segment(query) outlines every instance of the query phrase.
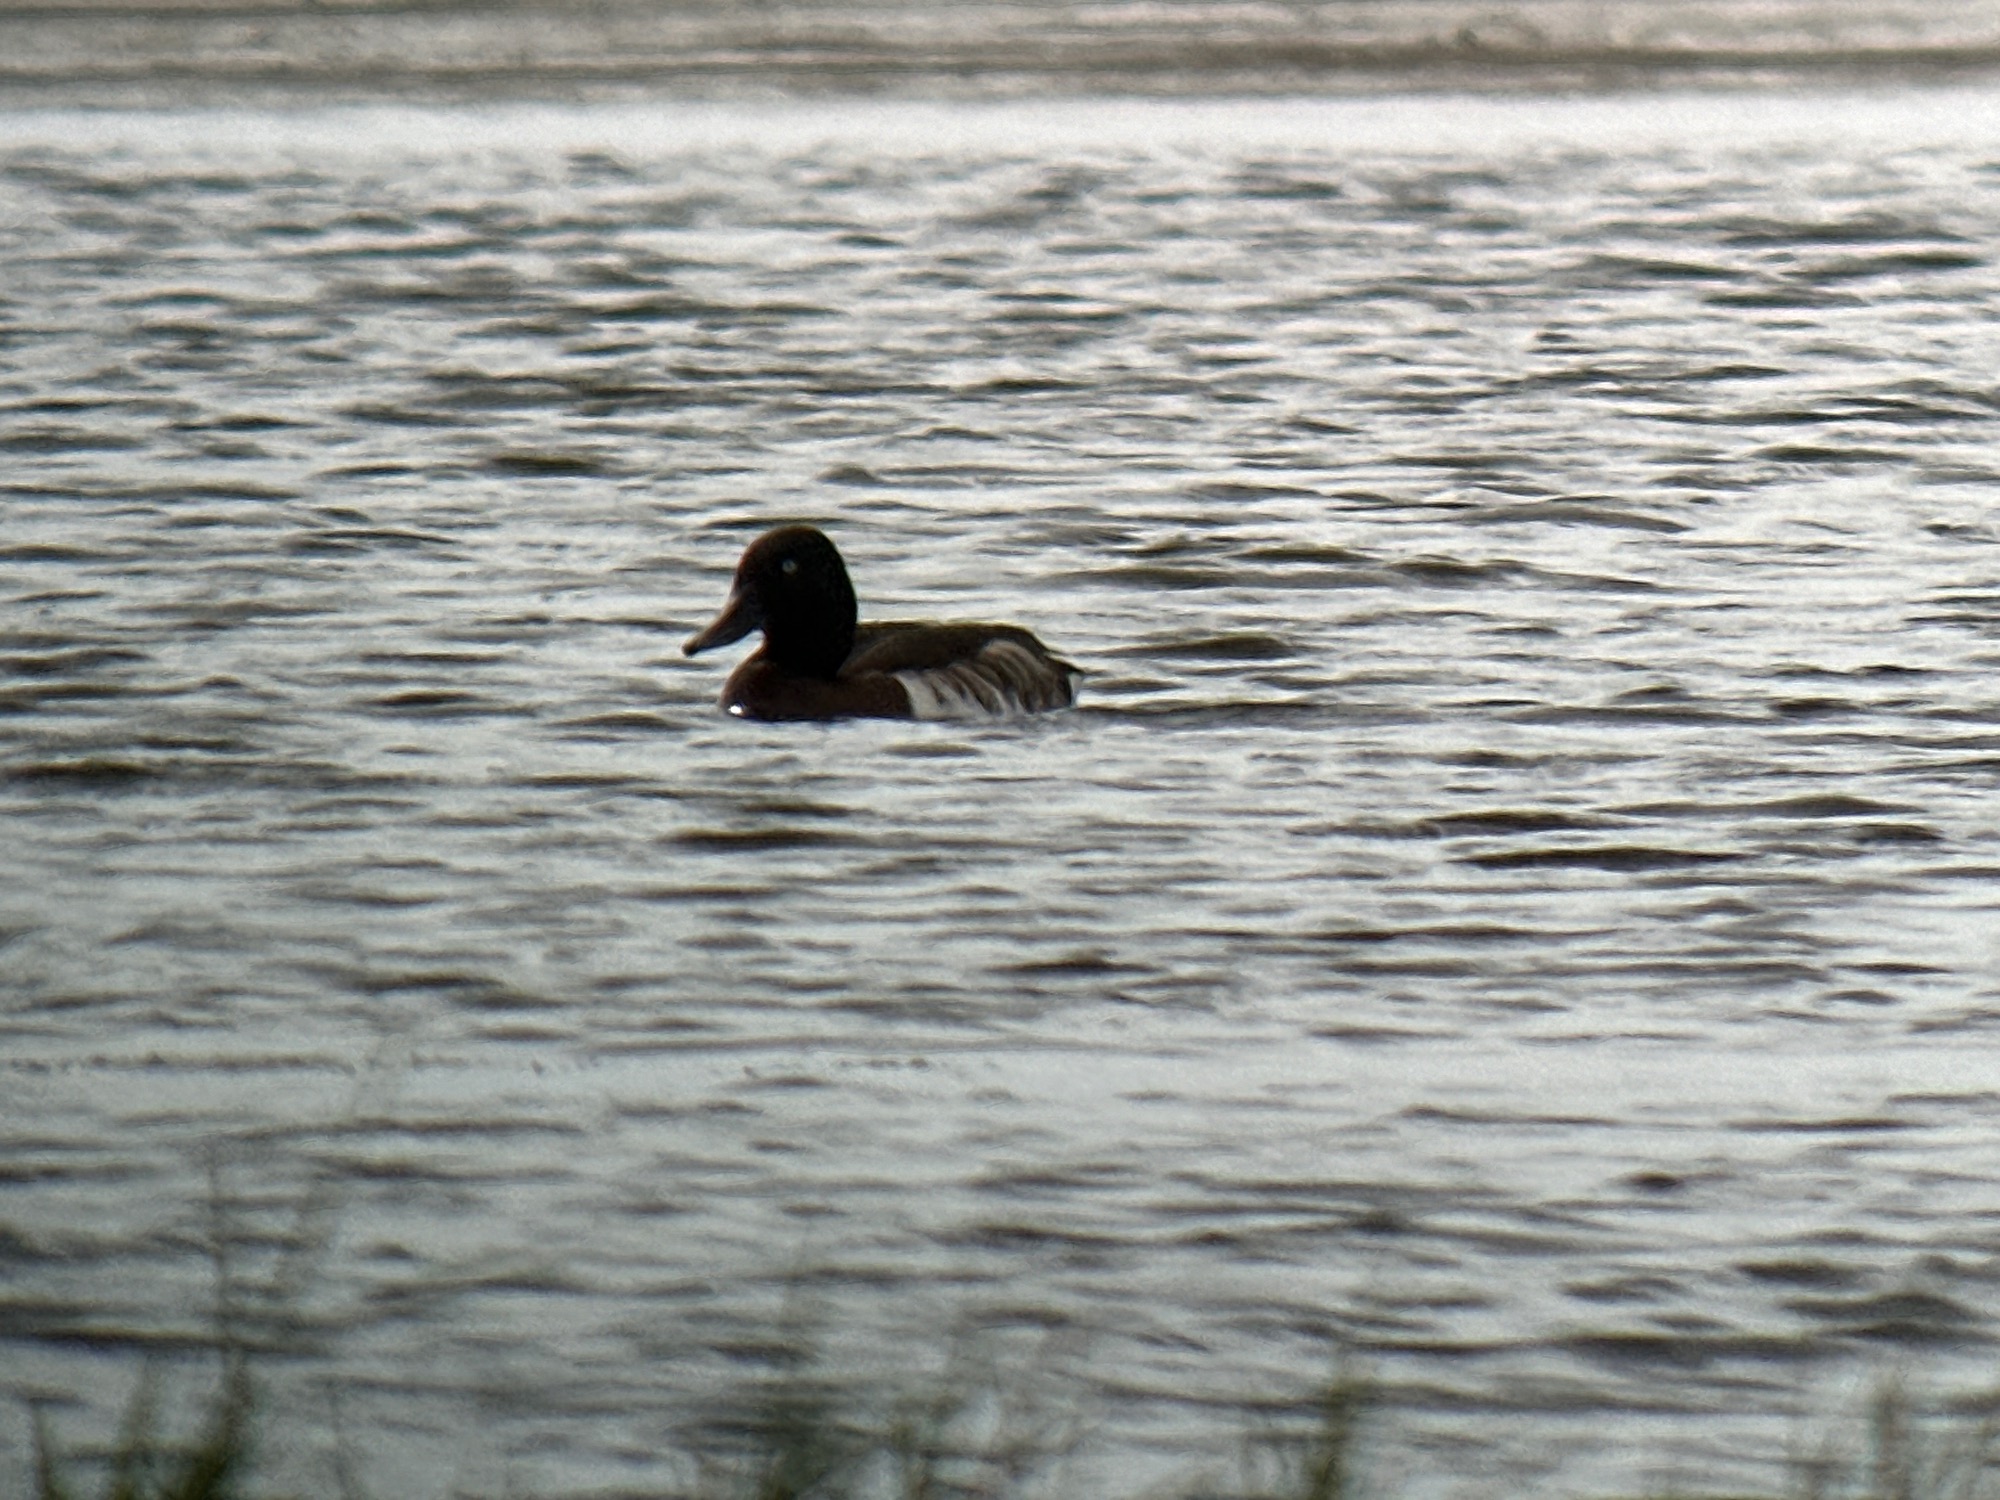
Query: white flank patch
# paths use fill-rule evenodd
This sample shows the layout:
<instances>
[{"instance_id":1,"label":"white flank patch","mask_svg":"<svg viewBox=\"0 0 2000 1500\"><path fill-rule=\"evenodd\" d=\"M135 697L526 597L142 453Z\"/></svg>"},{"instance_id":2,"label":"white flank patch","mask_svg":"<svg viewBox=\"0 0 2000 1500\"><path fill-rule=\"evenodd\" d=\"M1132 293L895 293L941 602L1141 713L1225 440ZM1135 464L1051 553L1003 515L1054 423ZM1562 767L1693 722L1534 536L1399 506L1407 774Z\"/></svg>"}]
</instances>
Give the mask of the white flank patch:
<instances>
[{"instance_id":1,"label":"white flank patch","mask_svg":"<svg viewBox=\"0 0 2000 1500\"><path fill-rule=\"evenodd\" d=\"M1013 641L997 640L987 643L972 660L937 668L894 673L909 695L912 717L921 720L997 719L1067 705L1073 685L1065 674Z\"/></svg>"},{"instance_id":2,"label":"white flank patch","mask_svg":"<svg viewBox=\"0 0 2000 1500\"><path fill-rule=\"evenodd\" d=\"M964 678L970 674L962 667L893 673L909 695L912 717L919 720L999 719L1019 709L987 702ZM985 686L988 694L993 695L991 684Z\"/></svg>"}]
</instances>

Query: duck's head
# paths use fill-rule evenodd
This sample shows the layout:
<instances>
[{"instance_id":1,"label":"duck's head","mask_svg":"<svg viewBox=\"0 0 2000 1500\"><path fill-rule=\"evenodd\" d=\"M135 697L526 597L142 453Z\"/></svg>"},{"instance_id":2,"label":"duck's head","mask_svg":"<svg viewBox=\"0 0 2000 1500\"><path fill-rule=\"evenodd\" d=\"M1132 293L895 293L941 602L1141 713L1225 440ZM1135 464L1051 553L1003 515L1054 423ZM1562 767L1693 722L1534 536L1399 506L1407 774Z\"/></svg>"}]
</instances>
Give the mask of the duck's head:
<instances>
[{"instance_id":1,"label":"duck's head","mask_svg":"<svg viewBox=\"0 0 2000 1500\"><path fill-rule=\"evenodd\" d=\"M734 642L759 629L764 633L766 656L786 671L828 679L834 678L853 648L857 615L856 598L843 562L833 543L818 529L805 525L789 525L768 531L747 548L738 564L729 597L715 620L683 644L686 656Z\"/></svg>"}]
</instances>

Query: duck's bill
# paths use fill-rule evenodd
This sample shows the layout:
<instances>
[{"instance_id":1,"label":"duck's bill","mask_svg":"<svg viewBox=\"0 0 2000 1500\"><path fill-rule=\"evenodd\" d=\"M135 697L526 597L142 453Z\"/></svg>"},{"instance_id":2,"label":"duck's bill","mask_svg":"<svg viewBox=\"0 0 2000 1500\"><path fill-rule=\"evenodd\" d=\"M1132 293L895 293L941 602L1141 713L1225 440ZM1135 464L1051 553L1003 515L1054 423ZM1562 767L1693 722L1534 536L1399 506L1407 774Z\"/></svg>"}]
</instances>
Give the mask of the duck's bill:
<instances>
[{"instance_id":1,"label":"duck's bill","mask_svg":"<svg viewBox=\"0 0 2000 1500\"><path fill-rule=\"evenodd\" d=\"M684 655L692 656L704 650L736 642L762 626L761 613L753 599L738 590L732 592L723 609L709 625L688 639L683 646Z\"/></svg>"}]
</instances>

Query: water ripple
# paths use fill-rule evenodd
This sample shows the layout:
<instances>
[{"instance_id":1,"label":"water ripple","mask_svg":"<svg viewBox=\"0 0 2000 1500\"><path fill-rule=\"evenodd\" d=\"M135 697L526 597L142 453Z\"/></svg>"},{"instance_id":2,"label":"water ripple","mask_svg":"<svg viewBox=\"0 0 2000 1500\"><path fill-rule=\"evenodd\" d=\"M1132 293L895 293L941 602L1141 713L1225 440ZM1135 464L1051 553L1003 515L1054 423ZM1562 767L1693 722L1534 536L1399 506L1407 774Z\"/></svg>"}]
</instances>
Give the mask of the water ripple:
<instances>
[{"instance_id":1,"label":"water ripple","mask_svg":"<svg viewBox=\"0 0 2000 1500\"><path fill-rule=\"evenodd\" d=\"M1978 1227L1992 1211L1994 627L1990 351L2000 179L1973 123L1880 153L1881 100L1743 107L1691 143L1649 99L1467 103L1483 122L1412 134L1428 104L1064 107L642 107L9 117L1 130L0 792L11 854L0 880L3 1396L71 1399L110 1435L118 1403L75 1356L198 1348L211 1212L231 1222L252 1278L311 1248L280 1395L333 1385L370 1441L368 1489L495 1463L536 1493L676 1482L627 1426L681 1422L769 1339L788 1278L825 1302L838 1361L900 1359L958 1324L1075 1333L1109 1475L1230 1434L1260 1381L1311 1383L1336 1347L1370 1358L1427 1495L1646 1489L1646 1444L1702 1450L1696 1416L1753 1434L1715 1482L1758 1488L1754 1451L1783 1456L1794 1380L1889 1350L1983 1379L1997 1303ZM1006 725L755 726L714 712L721 670L674 648L720 601L746 538L796 516L836 530L870 614L1019 619L1087 668L1077 713ZM534 1461L550 1410L610 1413ZM279 1487L328 1488L304 1451Z\"/></svg>"}]
</instances>

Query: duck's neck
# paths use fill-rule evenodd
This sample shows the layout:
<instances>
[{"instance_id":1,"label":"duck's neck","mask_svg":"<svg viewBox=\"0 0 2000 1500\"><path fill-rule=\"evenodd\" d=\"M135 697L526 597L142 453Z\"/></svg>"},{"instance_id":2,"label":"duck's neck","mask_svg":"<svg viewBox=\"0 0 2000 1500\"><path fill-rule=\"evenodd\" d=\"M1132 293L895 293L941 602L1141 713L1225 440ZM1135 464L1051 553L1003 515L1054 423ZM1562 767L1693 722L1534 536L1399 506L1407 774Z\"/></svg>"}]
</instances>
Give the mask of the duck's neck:
<instances>
[{"instance_id":1,"label":"duck's neck","mask_svg":"<svg viewBox=\"0 0 2000 1500\"><path fill-rule=\"evenodd\" d=\"M844 577L817 599L789 600L766 615L764 654L787 673L832 681L852 653L856 636L857 605L851 588Z\"/></svg>"}]
</instances>

